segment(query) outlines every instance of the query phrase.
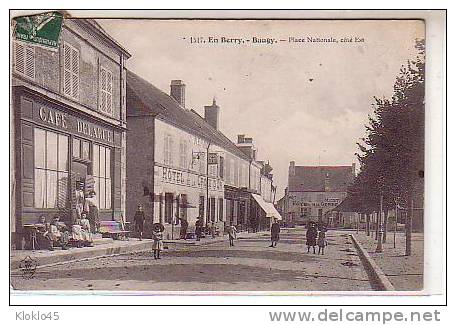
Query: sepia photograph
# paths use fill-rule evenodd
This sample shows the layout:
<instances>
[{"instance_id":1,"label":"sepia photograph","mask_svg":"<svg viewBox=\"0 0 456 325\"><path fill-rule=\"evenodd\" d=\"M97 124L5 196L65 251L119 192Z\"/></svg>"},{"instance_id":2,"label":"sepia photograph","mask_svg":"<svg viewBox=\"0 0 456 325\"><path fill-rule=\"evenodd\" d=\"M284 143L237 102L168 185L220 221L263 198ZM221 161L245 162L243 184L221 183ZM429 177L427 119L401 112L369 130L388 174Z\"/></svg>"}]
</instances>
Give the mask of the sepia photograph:
<instances>
[{"instance_id":1,"label":"sepia photograph","mask_svg":"<svg viewBox=\"0 0 456 325\"><path fill-rule=\"evenodd\" d=\"M54 11L24 11L10 11L10 261L10 294L75 291L84 294L102 292L158 294L301 294L374 293L426 295L425 245L431 240L427 235L425 151L427 100L425 106L426 74L426 20L407 18L398 19L176 18L150 17L150 12Z\"/></svg>"}]
</instances>

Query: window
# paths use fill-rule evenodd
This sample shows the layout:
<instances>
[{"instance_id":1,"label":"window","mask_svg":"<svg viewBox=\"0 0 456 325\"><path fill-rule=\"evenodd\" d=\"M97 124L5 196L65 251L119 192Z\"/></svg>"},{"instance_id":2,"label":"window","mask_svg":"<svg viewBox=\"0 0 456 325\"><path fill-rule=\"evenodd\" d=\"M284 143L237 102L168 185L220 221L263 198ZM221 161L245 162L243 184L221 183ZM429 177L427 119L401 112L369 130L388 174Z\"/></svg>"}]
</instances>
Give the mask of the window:
<instances>
[{"instance_id":1,"label":"window","mask_svg":"<svg viewBox=\"0 0 456 325\"><path fill-rule=\"evenodd\" d=\"M77 100L79 96L79 51L75 48L67 43L64 43L63 52L64 50L63 59L64 62L63 67L63 90L64 94Z\"/></svg>"},{"instance_id":2,"label":"window","mask_svg":"<svg viewBox=\"0 0 456 325\"><path fill-rule=\"evenodd\" d=\"M211 222L215 222L216 205L216 201L215 198L210 198L210 218Z\"/></svg>"},{"instance_id":3,"label":"window","mask_svg":"<svg viewBox=\"0 0 456 325\"><path fill-rule=\"evenodd\" d=\"M234 183L235 179L234 180L235 171L234 160L231 160L230 163L231 163L230 170L230 182L233 183Z\"/></svg>"},{"instance_id":4,"label":"window","mask_svg":"<svg viewBox=\"0 0 456 325\"><path fill-rule=\"evenodd\" d=\"M14 46L14 69L16 72L29 78L35 79L35 48L29 45L23 44L15 41Z\"/></svg>"},{"instance_id":5,"label":"window","mask_svg":"<svg viewBox=\"0 0 456 325\"><path fill-rule=\"evenodd\" d=\"M104 113L109 114L107 115L112 115L112 108L113 104L112 103L113 99L112 92L113 86L112 88L113 79L112 72L102 66L100 69L100 86L99 84L100 90L100 110Z\"/></svg>"},{"instance_id":6,"label":"window","mask_svg":"<svg viewBox=\"0 0 456 325\"><path fill-rule=\"evenodd\" d=\"M171 224L173 220L173 198L174 198L172 193L165 193L165 222L169 224Z\"/></svg>"},{"instance_id":7,"label":"window","mask_svg":"<svg viewBox=\"0 0 456 325\"><path fill-rule=\"evenodd\" d=\"M219 176L222 180L224 177L224 157L220 157L219 166Z\"/></svg>"},{"instance_id":8,"label":"window","mask_svg":"<svg viewBox=\"0 0 456 325\"><path fill-rule=\"evenodd\" d=\"M183 139L180 142L180 167L185 169L189 167L187 161L187 141Z\"/></svg>"},{"instance_id":9,"label":"window","mask_svg":"<svg viewBox=\"0 0 456 325\"><path fill-rule=\"evenodd\" d=\"M87 141L82 140L75 138L74 137L73 142L73 154L72 152L73 157L86 160L90 160L90 143Z\"/></svg>"},{"instance_id":10,"label":"window","mask_svg":"<svg viewBox=\"0 0 456 325\"><path fill-rule=\"evenodd\" d=\"M111 169L111 149L99 145L93 144L93 164L92 168L95 185L94 184L95 190L97 203L99 209L111 209L112 199L112 192Z\"/></svg>"},{"instance_id":11,"label":"window","mask_svg":"<svg viewBox=\"0 0 456 325\"><path fill-rule=\"evenodd\" d=\"M218 214L219 220L219 221L223 221L224 220L223 215L223 198L219 198L218 208L219 208Z\"/></svg>"},{"instance_id":12,"label":"window","mask_svg":"<svg viewBox=\"0 0 456 325\"><path fill-rule=\"evenodd\" d=\"M34 201L35 208L66 208L68 199L68 137L40 129L35 128L34 133L34 162L35 166Z\"/></svg>"},{"instance_id":13,"label":"window","mask_svg":"<svg viewBox=\"0 0 456 325\"><path fill-rule=\"evenodd\" d=\"M164 139L164 164L167 165L172 165L173 163L173 140L170 134L165 134Z\"/></svg>"}]
</instances>

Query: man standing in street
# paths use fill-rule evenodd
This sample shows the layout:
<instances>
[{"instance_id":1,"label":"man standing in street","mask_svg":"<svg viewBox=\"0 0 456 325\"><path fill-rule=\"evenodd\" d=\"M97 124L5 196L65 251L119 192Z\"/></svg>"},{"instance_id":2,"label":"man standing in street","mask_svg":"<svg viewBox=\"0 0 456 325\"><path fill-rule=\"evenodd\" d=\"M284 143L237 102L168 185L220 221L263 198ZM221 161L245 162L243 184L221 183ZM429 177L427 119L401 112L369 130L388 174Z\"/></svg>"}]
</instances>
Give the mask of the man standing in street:
<instances>
[{"instance_id":1,"label":"man standing in street","mask_svg":"<svg viewBox=\"0 0 456 325\"><path fill-rule=\"evenodd\" d=\"M231 225L230 227L229 225L228 232L230 246L234 246L234 240L237 236L237 230L235 226L233 225Z\"/></svg>"},{"instance_id":2,"label":"man standing in street","mask_svg":"<svg viewBox=\"0 0 456 325\"><path fill-rule=\"evenodd\" d=\"M273 223L271 226L271 245L268 247L276 247L277 243L279 240L280 227L276 219L274 219Z\"/></svg>"},{"instance_id":3,"label":"man standing in street","mask_svg":"<svg viewBox=\"0 0 456 325\"><path fill-rule=\"evenodd\" d=\"M136 232L138 232L140 242L142 240L143 230L144 230L145 216L143 209L141 204L139 204L136 212L134 217L135 227Z\"/></svg>"}]
</instances>

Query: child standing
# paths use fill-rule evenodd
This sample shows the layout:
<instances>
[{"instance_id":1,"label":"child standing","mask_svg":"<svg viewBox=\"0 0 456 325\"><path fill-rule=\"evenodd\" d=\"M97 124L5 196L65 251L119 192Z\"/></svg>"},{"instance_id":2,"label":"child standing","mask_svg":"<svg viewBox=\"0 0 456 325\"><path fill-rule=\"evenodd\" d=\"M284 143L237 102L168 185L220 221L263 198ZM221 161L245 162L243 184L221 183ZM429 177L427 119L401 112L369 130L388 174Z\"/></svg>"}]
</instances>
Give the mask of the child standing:
<instances>
[{"instance_id":1,"label":"child standing","mask_svg":"<svg viewBox=\"0 0 456 325\"><path fill-rule=\"evenodd\" d=\"M318 235L318 245L319 247L318 254L324 255L324 249L327 244L326 239L326 235L324 230L321 230Z\"/></svg>"},{"instance_id":2,"label":"child standing","mask_svg":"<svg viewBox=\"0 0 456 325\"><path fill-rule=\"evenodd\" d=\"M159 224L154 224L152 233L153 241L153 247L152 247L154 254L154 259L160 259L160 252L163 248L163 232L164 228L163 225Z\"/></svg>"}]
</instances>

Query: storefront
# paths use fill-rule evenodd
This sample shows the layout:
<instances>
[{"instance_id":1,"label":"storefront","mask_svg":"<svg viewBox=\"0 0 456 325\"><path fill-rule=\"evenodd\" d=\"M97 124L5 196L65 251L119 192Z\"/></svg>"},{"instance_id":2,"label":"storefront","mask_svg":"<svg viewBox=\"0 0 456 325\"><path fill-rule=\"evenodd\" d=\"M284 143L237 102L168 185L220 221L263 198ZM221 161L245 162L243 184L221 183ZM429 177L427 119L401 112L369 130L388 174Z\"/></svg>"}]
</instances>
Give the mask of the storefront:
<instances>
[{"instance_id":1,"label":"storefront","mask_svg":"<svg viewBox=\"0 0 456 325\"><path fill-rule=\"evenodd\" d=\"M22 234L23 225L36 222L39 216L44 215L49 222L54 215L59 215L62 221L71 224L76 216L77 203L81 196L90 192L94 203L98 208L100 220L117 220L121 218L121 129L114 125L93 117L44 96L21 87L14 87L13 100L15 115L16 179L15 189L16 193L16 215L15 222L17 233Z\"/></svg>"}]
</instances>

